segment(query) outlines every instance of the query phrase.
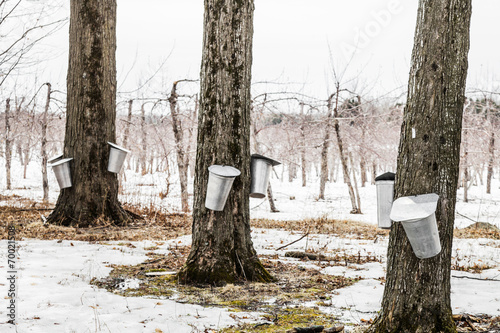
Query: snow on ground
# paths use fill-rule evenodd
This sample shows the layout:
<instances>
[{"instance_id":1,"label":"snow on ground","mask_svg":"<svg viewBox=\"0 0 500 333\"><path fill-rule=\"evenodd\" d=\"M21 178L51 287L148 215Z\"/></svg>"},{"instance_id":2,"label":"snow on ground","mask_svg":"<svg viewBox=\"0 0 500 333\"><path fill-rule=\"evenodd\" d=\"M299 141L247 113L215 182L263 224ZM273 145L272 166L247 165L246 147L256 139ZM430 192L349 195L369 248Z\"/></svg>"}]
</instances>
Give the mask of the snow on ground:
<instances>
[{"instance_id":1,"label":"snow on ground","mask_svg":"<svg viewBox=\"0 0 500 333\"><path fill-rule=\"evenodd\" d=\"M109 264L137 264L146 259L144 247L152 246L150 242L134 242L135 248L120 246L118 241L105 244L91 244L83 242L26 240L20 242L18 292L18 332L153 332L157 327L164 332L198 332L208 328L217 328L237 323L227 310L219 308L206 308L194 305L176 303L172 300L124 297L108 293L89 284L90 278L106 276L110 271ZM331 305L320 309L336 314L344 323L360 323L361 319L372 319L379 309L384 287L379 279L385 276L387 238L380 238L376 241L352 239L323 235L311 235L283 250L275 251L283 244L299 238L301 234L279 230L255 229L252 235L255 247L259 254L280 254L280 259L310 266L315 264L282 257L289 250L321 249L324 254L343 253L375 256L383 261L358 265L321 267L322 273L364 278L356 284L336 291L331 300ZM268 203L261 199L251 199L251 217L290 220L326 217L376 223L376 207L375 188L372 184L360 189L363 215L349 215L351 208L345 185L341 183L327 183L325 200L316 200L319 189L317 177L309 180L308 186L302 188L299 179L291 183L274 178L271 181L279 213L270 213ZM500 282L492 280L500 280L500 241L485 239L455 239L453 249L455 263L463 265L487 265L493 267L476 274L452 270L452 305L454 313L488 314L494 316L500 316ZM120 199L124 202L157 207L173 212L180 210L180 191L176 176L163 173L142 176L128 170L121 176L123 192ZM463 203L463 188L458 193L456 227L464 227L476 221L489 222L500 227L500 194L499 183L495 178L491 194L486 194L483 186L472 186L469 192L469 203ZM12 181L14 190L5 191L5 169L0 167L0 190L3 195L15 194L38 201L42 198L40 166L33 162L29 165L26 179L22 179L22 167L14 160ZM174 240L168 240L156 252L167 253L169 246L190 244L191 236L184 236ZM14 328L6 324L6 301L0 308L0 332L15 332ZM58 196L57 182L49 169L50 200L53 204ZM0 300L7 296L7 284L5 280L0 282ZM6 272L6 251L0 251L0 268ZM250 320L258 321L259 313L244 314ZM159 194L167 192L167 178L171 181L168 195L162 199ZM6 249L6 240L1 240L0 247Z\"/></svg>"},{"instance_id":2,"label":"snow on ground","mask_svg":"<svg viewBox=\"0 0 500 333\"><path fill-rule=\"evenodd\" d=\"M183 304L165 299L150 299L142 297L122 297L88 284L93 277L99 278L107 276L111 270L108 264L138 264L146 259L144 247L151 246L148 242L133 242L137 247L133 249L123 246L118 246L119 242L112 242L108 245L94 244L84 242L27 240L20 242L19 258L18 291L18 332L145 332L155 332L156 328L164 332L202 332L207 328L216 329L236 323L227 310L219 308L207 308L195 305ZM0 332L16 332L16 327L5 323L7 317L6 306L0 308ZM258 321L258 314L238 313L238 317L248 316L249 320ZM0 256L0 266L3 270L8 260L3 250ZM1 283L2 295L7 295L7 284ZM1 240L0 248L7 248L6 241Z\"/></svg>"},{"instance_id":3,"label":"snow on ground","mask_svg":"<svg viewBox=\"0 0 500 333\"><path fill-rule=\"evenodd\" d=\"M125 246L118 242L111 242L104 244L92 244L74 241L44 241L31 239L19 242L21 248L19 252L18 307L18 332L153 332L157 328L165 332L201 332L208 328L214 329L237 323L227 310L219 308L206 308L194 305L182 304L166 299L151 299L143 297L124 297L112 294L88 284L92 277L105 277L110 271L109 264L135 264L145 261L147 249L154 244L148 241L132 242L135 248ZM332 295L329 306L321 306L322 310L335 314L342 322L355 324L374 317L379 309L384 287L380 280L385 274L385 255L388 239L370 240L349 239L323 235L312 235L282 250L275 251L285 241L298 239L301 234L278 230L255 229L251 235L258 254L278 254L280 260L320 269L322 273L364 278L354 285L338 290ZM476 274L452 271L452 306L455 313L488 314L494 316L500 316L500 295L499 282L485 279L500 279L500 241L481 239L476 240L457 240L452 252L471 265L487 263L495 267ZM322 253L327 255L337 253L371 255L382 258L382 263L374 262L364 264L321 268L313 262L303 262L296 259L284 257L285 252L293 250L302 251L306 248L313 250L323 249ZM167 253L170 246L189 245L191 241L190 235L165 242L156 252ZM259 313L239 313L238 317L253 321L259 321ZM0 324L0 332L15 332L14 328L6 324ZM3 250L0 254L0 265L4 270L7 260L6 254ZM4 305L0 309L0 318L7 318ZM7 295L7 285L2 282L0 292ZM0 248L6 248L6 240L1 240Z\"/></svg>"},{"instance_id":4,"label":"snow on ground","mask_svg":"<svg viewBox=\"0 0 500 333\"><path fill-rule=\"evenodd\" d=\"M300 178L290 182L286 179L277 179L275 174L281 174L280 170L281 166L276 166L277 173L272 175L271 182L276 205L280 212L271 214L267 200L250 198L251 218L265 218L279 220L297 220L313 218L348 219L372 224L376 224L376 192L375 185L368 184L364 187L359 188L361 203L362 214L350 214L351 206L346 185L342 182L326 183L325 200L317 200L319 189L319 175L311 175L306 187L302 187ZM170 175L164 172L142 175L131 170L124 170L120 175L123 190L119 200L130 204L146 206L153 206L171 212L180 212L180 186L174 169ZM488 222L500 228L500 183L499 179L493 179L491 194L486 194L485 186L471 186L468 193L469 203L463 202L463 188L458 189L455 226L461 229L477 221ZM39 163L33 161L28 165L27 178L23 180L23 168L14 158L12 170L12 182L13 190L6 191L5 168L0 167L0 189L3 195L15 194L38 201L42 200L41 169ZM50 202L55 203L59 192L57 182L53 173L49 167ZM190 194L192 190L193 183L191 178L188 186ZM163 194L168 193L167 197L162 198ZM192 194L189 198L192 205Z\"/></svg>"}]
</instances>

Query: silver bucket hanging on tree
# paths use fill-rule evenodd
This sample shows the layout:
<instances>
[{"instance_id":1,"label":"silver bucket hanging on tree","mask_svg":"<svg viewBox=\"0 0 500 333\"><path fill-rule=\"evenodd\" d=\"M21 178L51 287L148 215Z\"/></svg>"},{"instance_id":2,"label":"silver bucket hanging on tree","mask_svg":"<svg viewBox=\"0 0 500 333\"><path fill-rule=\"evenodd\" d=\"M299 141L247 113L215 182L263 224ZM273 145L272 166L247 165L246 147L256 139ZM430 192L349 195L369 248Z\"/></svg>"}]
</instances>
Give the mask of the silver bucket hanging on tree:
<instances>
[{"instance_id":1,"label":"silver bucket hanging on tree","mask_svg":"<svg viewBox=\"0 0 500 333\"><path fill-rule=\"evenodd\" d=\"M130 151L113 143L109 142L108 143L110 146L109 158L108 163L108 171L114 173L119 173L122 167L124 162L127 155Z\"/></svg>"},{"instance_id":2,"label":"silver bucket hanging on tree","mask_svg":"<svg viewBox=\"0 0 500 333\"><path fill-rule=\"evenodd\" d=\"M209 176L205 203L205 207L211 210L218 211L223 211L226 201L231 189L235 177L239 176L242 173L237 169L231 166L213 165L208 168L209 172Z\"/></svg>"},{"instance_id":3,"label":"silver bucket hanging on tree","mask_svg":"<svg viewBox=\"0 0 500 333\"><path fill-rule=\"evenodd\" d=\"M273 167L282 163L258 154L252 154L251 157L251 176L250 197L255 198L263 198L266 196L269 180Z\"/></svg>"},{"instance_id":4,"label":"silver bucket hanging on tree","mask_svg":"<svg viewBox=\"0 0 500 333\"><path fill-rule=\"evenodd\" d=\"M390 217L394 222L401 222L415 254L418 258L423 259L432 257L440 253L441 247L435 213L439 197L436 193L402 197L394 201L391 212Z\"/></svg>"},{"instance_id":5,"label":"silver bucket hanging on tree","mask_svg":"<svg viewBox=\"0 0 500 333\"><path fill-rule=\"evenodd\" d=\"M395 174L391 172L387 172L375 178L376 189L377 199L377 215L378 227L384 229L390 229L392 225L392 222L390 218L391 208L392 208L394 192Z\"/></svg>"},{"instance_id":6,"label":"silver bucket hanging on tree","mask_svg":"<svg viewBox=\"0 0 500 333\"><path fill-rule=\"evenodd\" d=\"M72 186L71 174L70 161L74 159L72 158L68 158L64 159L59 159L55 162L51 164L50 164L58 182L60 189L68 188Z\"/></svg>"}]
</instances>

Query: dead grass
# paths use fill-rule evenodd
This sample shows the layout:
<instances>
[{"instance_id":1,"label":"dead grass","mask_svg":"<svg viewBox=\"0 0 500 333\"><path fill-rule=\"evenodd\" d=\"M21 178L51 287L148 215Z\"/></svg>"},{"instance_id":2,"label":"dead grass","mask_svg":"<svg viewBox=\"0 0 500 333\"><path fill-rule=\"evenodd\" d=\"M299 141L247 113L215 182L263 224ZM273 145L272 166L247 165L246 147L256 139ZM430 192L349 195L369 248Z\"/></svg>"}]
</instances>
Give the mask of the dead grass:
<instances>
[{"instance_id":1,"label":"dead grass","mask_svg":"<svg viewBox=\"0 0 500 333\"><path fill-rule=\"evenodd\" d=\"M172 238L191 233L191 216L182 214L171 214L155 210L154 207L139 208L131 206L124 207L143 218L126 227L119 227L111 225L103 220L97 227L89 228L72 228L43 224L44 217L48 216L52 207L16 195L6 196L0 195L0 201L4 202L6 206L0 206L0 237L5 240L6 234L6 227L1 227L11 223L16 224L18 228L17 237L44 239L63 239L89 241L122 240L135 241L148 239L155 240ZM324 218L289 221L284 221L265 219L251 219L251 226L255 228L261 228L280 229L288 231L297 231L305 233L325 234L351 238L372 240L389 235L389 231L377 228L377 226L365 223L347 220L333 220ZM496 228L488 228L481 224L477 224L467 228L454 230L454 238L479 238L500 239L500 230Z\"/></svg>"},{"instance_id":2,"label":"dead grass","mask_svg":"<svg viewBox=\"0 0 500 333\"><path fill-rule=\"evenodd\" d=\"M130 225L125 227L120 227L110 224L103 220L98 222L97 226L89 228L80 228L60 226L44 223L45 218L50 213L51 209L40 206L25 208L21 208L9 206L0 206L0 238L4 240L7 236L7 225L12 224L16 225L16 236L19 240L26 238L33 238L45 240L73 240L94 242L99 241L122 240L132 241L149 240L162 240L174 238L191 233L191 217L183 214L169 214L151 210L152 209L139 209L132 207L125 207L130 211L142 217L142 219L138 219Z\"/></svg>"},{"instance_id":3,"label":"dead grass","mask_svg":"<svg viewBox=\"0 0 500 333\"><path fill-rule=\"evenodd\" d=\"M500 332L500 316L494 317L487 315L478 315L462 314L452 315L457 327L457 332L489 332L493 333L496 332Z\"/></svg>"},{"instance_id":4,"label":"dead grass","mask_svg":"<svg viewBox=\"0 0 500 333\"><path fill-rule=\"evenodd\" d=\"M478 222L462 229L454 229L454 237L459 238L464 238L468 239L472 238L476 239L477 238L486 238L500 240L500 230L496 227L488 223Z\"/></svg>"},{"instance_id":5,"label":"dead grass","mask_svg":"<svg viewBox=\"0 0 500 333\"><path fill-rule=\"evenodd\" d=\"M169 249L170 253L163 255L148 253L149 259L145 262L138 265L129 266L123 265L110 265L113 269L108 278L91 280L92 284L122 296L140 297L175 298L176 302L229 308L234 314L237 321L239 311L259 311L265 313L262 319L268 321L267 325L244 324L222 330L221 332L273 332L290 329L299 326L310 326L315 324L332 325L335 321L334 316L321 312L321 307L329 307L337 289L349 286L359 281L361 277L351 278L323 274L317 270L303 267L295 263L288 263L266 256L261 257L262 264L277 280L272 283L249 283L229 284L221 287L207 286L187 286L178 284L174 275L151 276L151 272L178 271L189 253L190 247L183 246ZM130 279L136 279L140 281L140 287L133 289L123 289L124 283ZM304 302L312 302L311 306L304 307Z\"/></svg>"},{"instance_id":6,"label":"dead grass","mask_svg":"<svg viewBox=\"0 0 500 333\"><path fill-rule=\"evenodd\" d=\"M358 239L368 239L373 240L380 236L389 236L389 230L380 229L375 225L349 220L334 220L322 218L316 219L308 219L292 221L284 221L264 219L252 219L251 226L259 228L280 229L288 231L300 231L304 233L325 234L341 236L349 236ZM485 227L484 224L478 223L462 229L454 228L454 238L470 239L474 238L484 238L500 240L500 229Z\"/></svg>"},{"instance_id":7,"label":"dead grass","mask_svg":"<svg viewBox=\"0 0 500 333\"><path fill-rule=\"evenodd\" d=\"M288 231L301 231L305 233L308 232L312 234L324 234L344 236L349 235L358 239L369 239L373 240L381 236L388 236L390 231L377 228L376 226L360 222L348 220L334 220L323 218L319 218L317 219L309 219L290 221L284 221L265 219L251 219L251 227L274 229L282 229Z\"/></svg>"}]
</instances>

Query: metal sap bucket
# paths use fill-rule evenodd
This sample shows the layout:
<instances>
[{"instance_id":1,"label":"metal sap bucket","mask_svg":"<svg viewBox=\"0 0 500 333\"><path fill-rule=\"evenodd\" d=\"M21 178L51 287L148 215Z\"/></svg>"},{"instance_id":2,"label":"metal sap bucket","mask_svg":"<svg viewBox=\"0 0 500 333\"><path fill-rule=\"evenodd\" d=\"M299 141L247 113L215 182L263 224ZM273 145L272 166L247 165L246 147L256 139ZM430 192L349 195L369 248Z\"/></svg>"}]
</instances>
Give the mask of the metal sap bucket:
<instances>
[{"instance_id":1,"label":"metal sap bucket","mask_svg":"<svg viewBox=\"0 0 500 333\"><path fill-rule=\"evenodd\" d=\"M250 197L255 198L263 198L266 196L270 175L273 167L282 163L258 154L252 154L251 157L251 176Z\"/></svg>"},{"instance_id":2,"label":"metal sap bucket","mask_svg":"<svg viewBox=\"0 0 500 333\"><path fill-rule=\"evenodd\" d=\"M216 211L222 211L224 207L235 177L239 176L242 173L237 169L231 166L213 165L208 168L209 174L205 204L206 208Z\"/></svg>"},{"instance_id":3,"label":"metal sap bucket","mask_svg":"<svg viewBox=\"0 0 500 333\"><path fill-rule=\"evenodd\" d=\"M53 164L58 161L62 159L63 159L63 154L59 154L61 155L58 155L48 160L47 162L49 165Z\"/></svg>"},{"instance_id":4,"label":"metal sap bucket","mask_svg":"<svg viewBox=\"0 0 500 333\"><path fill-rule=\"evenodd\" d=\"M59 185L60 189L68 188L72 186L71 175L70 165L70 161L74 159L72 158L68 158L64 159L60 159L56 161L57 162L51 164L52 170L53 170Z\"/></svg>"},{"instance_id":5,"label":"metal sap bucket","mask_svg":"<svg viewBox=\"0 0 500 333\"><path fill-rule=\"evenodd\" d=\"M441 247L435 214L436 209L439 198L437 194L432 193L422 195L403 197L397 199L394 203L391 211L390 218L396 222L401 222L415 254L418 258L423 259L432 257L440 253Z\"/></svg>"},{"instance_id":6,"label":"metal sap bucket","mask_svg":"<svg viewBox=\"0 0 500 333\"><path fill-rule=\"evenodd\" d=\"M123 165L125 159L127 155L130 151L113 143L109 142L107 143L111 146L109 155L108 166L108 171L111 172L115 173L119 173Z\"/></svg>"},{"instance_id":7,"label":"metal sap bucket","mask_svg":"<svg viewBox=\"0 0 500 333\"><path fill-rule=\"evenodd\" d=\"M377 213L378 227L384 229L390 229L392 225L392 222L390 218L391 209L393 204L394 190L395 174L391 172L387 172L375 178L376 189L377 199Z\"/></svg>"}]
</instances>

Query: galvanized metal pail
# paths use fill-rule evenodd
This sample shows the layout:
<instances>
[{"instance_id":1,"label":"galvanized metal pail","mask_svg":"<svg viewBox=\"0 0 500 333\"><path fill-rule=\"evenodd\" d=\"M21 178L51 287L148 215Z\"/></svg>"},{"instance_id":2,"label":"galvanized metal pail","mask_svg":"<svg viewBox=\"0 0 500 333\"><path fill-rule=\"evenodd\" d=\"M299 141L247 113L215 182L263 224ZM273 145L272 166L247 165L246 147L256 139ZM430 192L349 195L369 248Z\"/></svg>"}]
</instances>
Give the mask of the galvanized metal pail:
<instances>
[{"instance_id":1,"label":"galvanized metal pail","mask_svg":"<svg viewBox=\"0 0 500 333\"><path fill-rule=\"evenodd\" d=\"M51 164L52 170L53 170L59 185L60 189L68 188L72 186L71 175L70 165L70 161L74 159L72 158L68 158L64 159L61 159Z\"/></svg>"},{"instance_id":2,"label":"galvanized metal pail","mask_svg":"<svg viewBox=\"0 0 500 333\"><path fill-rule=\"evenodd\" d=\"M107 143L111 146L109 155L108 166L108 171L111 172L115 173L119 173L123 165L125 159L127 155L130 151L113 143L109 142Z\"/></svg>"},{"instance_id":3,"label":"galvanized metal pail","mask_svg":"<svg viewBox=\"0 0 500 333\"><path fill-rule=\"evenodd\" d=\"M432 193L423 195L404 197L398 198L394 203L391 211L390 218L396 222L401 222L415 254L418 258L423 259L432 257L440 253L441 247L436 219L435 212L439 198L437 194Z\"/></svg>"},{"instance_id":4,"label":"galvanized metal pail","mask_svg":"<svg viewBox=\"0 0 500 333\"><path fill-rule=\"evenodd\" d=\"M237 169L231 166L213 165L208 168L209 174L205 204L206 208L216 211L221 211L223 210L233 183L235 177L239 176L242 173Z\"/></svg>"},{"instance_id":5,"label":"galvanized metal pail","mask_svg":"<svg viewBox=\"0 0 500 333\"><path fill-rule=\"evenodd\" d=\"M390 218L390 214L393 201L394 191L395 173L387 172L375 178L376 189L377 197L377 213L378 227L384 229L390 229L392 225L392 222Z\"/></svg>"},{"instance_id":6,"label":"galvanized metal pail","mask_svg":"<svg viewBox=\"0 0 500 333\"><path fill-rule=\"evenodd\" d=\"M253 154L251 157L251 176L250 197L257 198L263 198L266 196L270 175L272 171L272 167L281 164L280 162L274 160L258 154Z\"/></svg>"}]
</instances>

